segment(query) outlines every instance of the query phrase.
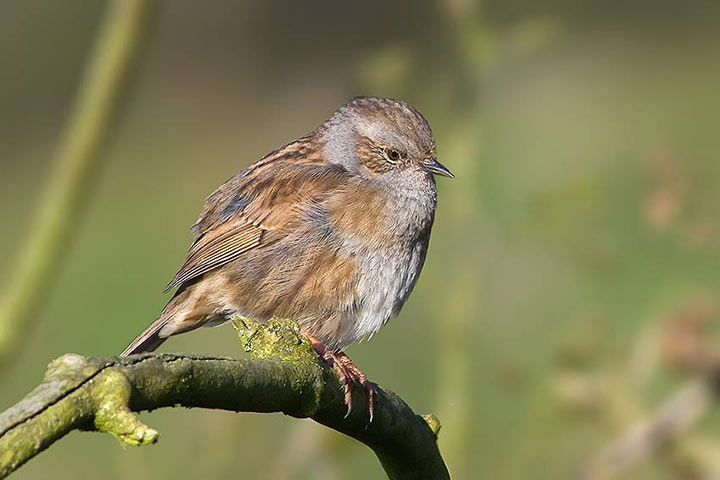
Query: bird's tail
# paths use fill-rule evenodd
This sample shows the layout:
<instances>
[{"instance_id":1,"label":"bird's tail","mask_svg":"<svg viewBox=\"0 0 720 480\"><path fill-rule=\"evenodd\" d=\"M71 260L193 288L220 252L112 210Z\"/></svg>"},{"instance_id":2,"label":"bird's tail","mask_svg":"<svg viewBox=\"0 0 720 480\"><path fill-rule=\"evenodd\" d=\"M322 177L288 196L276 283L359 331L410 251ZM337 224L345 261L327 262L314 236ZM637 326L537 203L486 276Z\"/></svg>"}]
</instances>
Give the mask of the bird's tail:
<instances>
[{"instance_id":1,"label":"bird's tail","mask_svg":"<svg viewBox=\"0 0 720 480\"><path fill-rule=\"evenodd\" d=\"M169 317L165 316L163 312L155 321L134 340L119 356L126 356L138 353L151 352L160 346L168 337L160 337L160 331L167 323Z\"/></svg>"},{"instance_id":2,"label":"bird's tail","mask_svg":"<svg viewBox=\"0 0 720 480\"><path fill-rule=\"evenodd\" d=\"M181 287L175 294L164 308L159 317L132 342L119 356L126 356L138 353L152 352L157 348L171 335L192 329L192 325L182 324L178 325L180 318L176 318L179 310L181 310L188 296L189 291Z\"/></svg>"}]
</instances>

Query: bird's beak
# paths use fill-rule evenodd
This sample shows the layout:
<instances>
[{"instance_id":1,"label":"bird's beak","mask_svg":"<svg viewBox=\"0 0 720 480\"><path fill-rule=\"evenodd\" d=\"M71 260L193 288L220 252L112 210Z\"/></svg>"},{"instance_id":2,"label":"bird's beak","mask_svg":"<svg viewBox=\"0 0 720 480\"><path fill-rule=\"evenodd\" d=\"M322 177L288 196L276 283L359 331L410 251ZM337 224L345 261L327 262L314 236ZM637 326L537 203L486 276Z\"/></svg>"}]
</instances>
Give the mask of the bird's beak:
<instances>
[{"instance_id":1,"label":"bird's beak","mask_svg":"<svg viewBox=\"0 0 720 480\"><path fill-rule=\"evenodd\" d=\"M424 160L422 164L422 167L429 172L451 178L455 178L453 174L434 157L431 157Z\"/></svg>"}]
</instances>

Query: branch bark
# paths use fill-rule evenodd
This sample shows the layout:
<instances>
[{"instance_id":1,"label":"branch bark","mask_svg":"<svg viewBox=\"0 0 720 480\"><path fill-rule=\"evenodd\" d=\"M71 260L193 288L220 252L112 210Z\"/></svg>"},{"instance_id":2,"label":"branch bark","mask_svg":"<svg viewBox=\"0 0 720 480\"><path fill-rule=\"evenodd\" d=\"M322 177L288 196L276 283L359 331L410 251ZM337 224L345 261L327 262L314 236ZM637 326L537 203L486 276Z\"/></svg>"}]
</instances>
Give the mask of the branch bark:
<instances>
[{"instance_id":1,"label":"branch bark","mask_svg":"<svg viewBox=\"0 0 720 480\"><path fill-rule=\"evenodd\" d=\"M274 319L265 326L243 319L235 321L243 347L251 353L251 358L241 359L179 354L145 354L126 357L95 358L68 353L51 363L41 384L21 401L0 415L0 478L4 478L30 459L73 430L93 430L112 434L120 440L133 445L151 444L157 441L159 433L140 422L133 412L173 406L212 408L240 412L281 412L297 418L309 418L362 442L374 451L390 479L450 479L449 475L435 442L440 423L434 416L418 417L397 394L379 389L374 421L369 426L365 399L361 392L353 398L355 408L347 418L340 385L334 372L321 364L308 342L299 336L295 323Z\"/></svg>"}]
</instances>

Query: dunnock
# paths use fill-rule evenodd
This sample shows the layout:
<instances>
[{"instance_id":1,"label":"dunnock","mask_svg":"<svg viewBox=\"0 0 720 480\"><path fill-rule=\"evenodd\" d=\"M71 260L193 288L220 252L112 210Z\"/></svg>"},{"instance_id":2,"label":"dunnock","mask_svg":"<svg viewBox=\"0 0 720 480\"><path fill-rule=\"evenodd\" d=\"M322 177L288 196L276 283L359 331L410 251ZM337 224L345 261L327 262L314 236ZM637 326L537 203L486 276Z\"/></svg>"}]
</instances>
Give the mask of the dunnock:
<instances>
[{"instance_id":1,"label":"dunnock","mask_svg":"<svg viewBox=\"0 0 720 480\"><path fill-rule=\"evenodd\" d=\"M353 342L373 335L402 307L417 280L425 259L437 201L434 174L454 176L436 160L434 137L426 120L415 108L403 102L386 98L359 97L344 105L314 131L266 155L261 160L229 179L208 197L201 214L192 229L196 236L183 265L165 290L179 287L156 321L126 348L122 355L152 351L168 337L201 327L222 324L237 314L263 322L274 316L295 319L317 353L335 368L343 382L349 414L351 383L360 383L367 391L371 420L374 388L342 350Z\"/></svg>"}]
</instances>

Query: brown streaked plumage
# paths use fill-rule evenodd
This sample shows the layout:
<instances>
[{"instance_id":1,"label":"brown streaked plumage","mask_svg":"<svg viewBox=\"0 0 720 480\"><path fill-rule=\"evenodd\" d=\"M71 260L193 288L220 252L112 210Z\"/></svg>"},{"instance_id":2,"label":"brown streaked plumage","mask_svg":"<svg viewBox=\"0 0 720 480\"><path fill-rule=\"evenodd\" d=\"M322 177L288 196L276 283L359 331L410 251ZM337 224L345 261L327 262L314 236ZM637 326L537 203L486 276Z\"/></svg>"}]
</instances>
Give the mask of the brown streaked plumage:
<instances>
[{"instance_id":1,"label":"brown streaked plumage","mask_svg":"<svg viewBox=\"0 0 720 480\"><path fill-rule=\"evenodd\" d=\"M346 383L346 398L349 403L349 381L361 381L373 399L370 384L342 351L348 344L374 334L393 315L397 314L416 282L425 257L436 204L435 174L453 177L435 158L434 137L424 117L410 105L392 99L358 97L336 111L326 122L307 135L276 150L225 182L210 196L192 229L195 236L184 263L167 287L178 289L157 320L123 351L123 355L153 350L170 336L208 325L218 325L237 313L263 322L273 316L295 319L323 358L332 363Z\"/></svg>"}]
</instances>

